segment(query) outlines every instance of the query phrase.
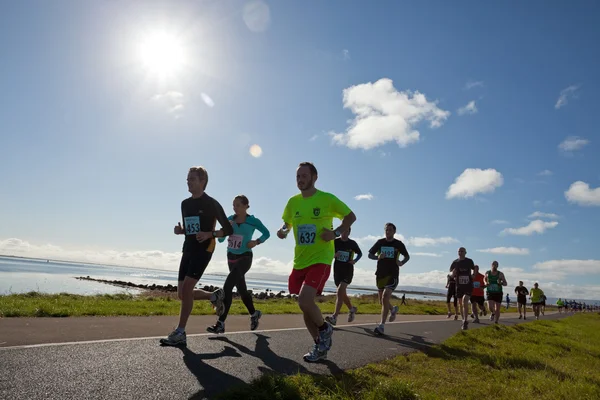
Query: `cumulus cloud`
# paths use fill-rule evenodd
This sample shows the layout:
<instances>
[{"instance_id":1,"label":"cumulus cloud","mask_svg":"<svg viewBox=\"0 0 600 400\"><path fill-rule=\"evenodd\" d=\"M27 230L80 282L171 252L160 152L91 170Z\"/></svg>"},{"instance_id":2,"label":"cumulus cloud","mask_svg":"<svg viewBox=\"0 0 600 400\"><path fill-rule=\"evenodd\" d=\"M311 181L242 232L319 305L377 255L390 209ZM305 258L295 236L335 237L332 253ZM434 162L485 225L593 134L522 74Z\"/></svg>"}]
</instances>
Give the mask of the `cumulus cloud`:
<instances>
[{"instance_id":1,"label":"cumulus cloud","mask_svg":"<svg viewBox=\"0 0 600 400\"><path fill-rule=\"evenodd\" d=\"M417 247L430 247L437 246L441 244L450 244L459 243L458 239L451 237L448 236L444 237L435 238L425 237L411 237L405 241L408 244Z\"/></svg>"},{"instance_id":2,"label":"cumulus cloud","mask_svg":"<svg viewBox=\"0 0 600 400\"><path fill-rule=\"evenodd\" d=\"M600 274L600 260L588 259L589 260L569 259L565 259L561 260L550 260L534 264L534 269L544 271L559 272L572 275L579 275Z\"/></svg>"},{"instance_id":3,"label":"cumulus cloud","mask_svg":"<svg viewBox=\"0 0 600 400\"><path fill-rule=\"evenodd\" d=\"M416 127L421 122L428 121L431 128L439 128L449 116L450 112L440 109L435 102L428 101L426 97L419 92L399 91L394 88L392 80L384 78L374 83L364 83L344 89L343 94L343 100L344 108L350 109L355 116L345 133L330 133L333 144L345 146L351 149L372 149L394 140L401 148L420 141L420 134Z\"/></svg>"},{"instance_id":4,"label":"cumulus cloud","mask_svg":"<svg viewBox=\"0 0 600 400\"><path fill-rule=\"evenodd\" d=\"M542 171L537 174L539 176L552 176L553 174L553 172L547 169Z\"/></svg>"},{"instance_id":5,"label":"cumulus cloud","mask_svg":"<svg viewBox=\"0 0 600 400\"><path fill-rule=\"evenodd\" d=\"M568 190L564 192L566 198L569 202L577 204L583 206L600 206L600 187L593 189L586 183L582 181L577 181L570 185Z\"/></svg>"},{"instance_id":6,"label":"cumulus cloud","mask_svg":"<svg viewBox=\"0 0 600 400\"><path fill-rule=\"evenodd\" d=\"M526 236L530 236L534 234L534 233L541 234L545 233L548 229L554 229L559 223L555 221L551 222L545 222L541 220L533 220L526 226L518 228L507 228L502 231L502 233L506 234Z\"/></svg>"},{"instance_id":7,"label":"cumulus cloud","mask_svg":"<svg viewBox=\"0 0 600 400\"><path fill-rule=\"evenodd\" d=\"M579 89L579 86L573 85L570 86L562 90L557 101L554 108L558 109L568 104L569 100L572 99L577 98L578 96L577 90Z\"/></svg>"},{"instance_id":8,"label":"cumulus cloud","mask_svg":"<svg viewBox=\"0 0 600 400\"><path fill-rule=\"evenodd\" d=\"M586 139L575 136L567 137L567 138L557 146L559 149L565 152L571 152L579 150L586 146L590 141Z\"/></svg>"},{"instance_id":9,"label":"cumulus cloud","mask_svg":"<svg viewBox=\"0 0 600 400\"><path fill-rule=\"evenodd\" d=\"M483 249L477 250L478 252L495 254L512 255L527 255L529 254L529 250L528 248L506 247L497 247L493 248Z\"/></svg>"},{"instance_id":10,"label":"cumulus cloud","mask_svg":"<svg viewBox=\"0 0 600 400\"><path fill-rule=\"evenodd\" d=\"M415 253L411 253L409 254L415 256L432 257L442 257L442 255L437 253L420 252L416 252Z\"/></svg>"},{"instance_id":11,"label":"cumulus cloud","mask_svg":"<svg viewBox=\"0 0 600 400\"><path fill-rule=\"evenodd\" d=\"M458 109L457 113L461 116L466 115L470 115L474 114L478 112L478 110L476 106L475 101L470 101L468 104Z\"/></svg>"},{"instance_id":12,"label":"cumulus cloud","mask_svg":"<svg viewBox=\"0 0 600 400\"><path fill-rule=\"evenodd\" d=\"M554 213L545 213L538 211L536 211L528 216L529 219L538 218L556 219L560 218L559 215L558 215Z\"/></svg>"},{"instance_id":13,"label":"cumulus cloud","mask_svg":"<svg viewBox=\"0 0 600 400\"><path fill-rule=\"evenodd\" d=\"M371 200L375 197L370 193L366 193L368 194L360 194L354 197L354 199L358 201L363 200Z\"/></svg>"},{"instance_id":14,"label":"cumulus cloud","mask_svg":"<svg viewBox=\"0 0 600 400\"><path fill-rule=\"evenodd\" d=\"M446 199L458 198L462 198L466 199L474 196L478 194L491 193L495 191L495 189L502 186L504 182L502 174L494 169L485 169L487 170L469 168L464 170L462 174L456 178L455 182L449 187L446 193Z\"/></svg>"}]
</instances>

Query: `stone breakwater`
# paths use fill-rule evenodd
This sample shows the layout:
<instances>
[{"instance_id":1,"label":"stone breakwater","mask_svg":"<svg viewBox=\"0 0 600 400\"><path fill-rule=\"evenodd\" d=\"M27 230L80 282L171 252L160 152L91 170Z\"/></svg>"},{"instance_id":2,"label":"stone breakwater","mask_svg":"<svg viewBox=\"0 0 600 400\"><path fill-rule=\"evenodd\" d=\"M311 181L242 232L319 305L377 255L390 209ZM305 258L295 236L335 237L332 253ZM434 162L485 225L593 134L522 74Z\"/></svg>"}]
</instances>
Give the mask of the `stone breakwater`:
<instances>
[{"instance_id":1,"label":"stone breakwater","mask_svg":"<svg viewBox=\"0 0 600 400\"><path fill-rule=\"evenodd\" d=\"M151 291L156 291L160 292L173 293L177 293L177 287L170 284L164 285L150 284L152 285L144 284L135 284L135 283L117 280L108 280L92 278L89 276L84 277L77 277L74 279L98 282L126 288L133 288ZM269 299L297 298L296 295L287 294L283 291L276 293L269 289L267 289L263 292L254 293L252 290L249 290L250 294L256 299L262 300ZM199 285L195 288L211 292L219 288L219 287L211 285ZM233 292L233 298L239 297L238 292Z\"/></svg>"}]
</instances>

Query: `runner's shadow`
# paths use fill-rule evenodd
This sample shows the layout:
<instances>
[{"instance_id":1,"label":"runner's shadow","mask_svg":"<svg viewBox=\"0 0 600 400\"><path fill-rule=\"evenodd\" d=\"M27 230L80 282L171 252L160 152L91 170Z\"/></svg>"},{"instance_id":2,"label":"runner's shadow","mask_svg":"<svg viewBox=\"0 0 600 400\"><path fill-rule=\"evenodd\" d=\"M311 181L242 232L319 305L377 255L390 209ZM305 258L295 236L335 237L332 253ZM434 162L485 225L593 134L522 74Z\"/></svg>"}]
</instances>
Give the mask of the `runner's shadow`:
<instances>
[{"instance_id":1,"label":"runner's shadow","mask_svg":"<svg viewBox=\"0 0 600 400\"><path fill-rule=\"evenodd\" d=\"M190 399L200 399L211 398L225 389L234 385L246 384L243 380L222 371L204 362L206 360L218 359L224 357L243 357L234 349L226 345L221 352L209 354L199 354L195 353L185 346L183 347L177 347L183 352L183 360L185 364L190 371L196 378L202 389L190 397Z\"/></svg>"},{"instance_id":2,"label":"runner's shadow","mask_svg":"<svg viewBox=\"0 0 600 400\"><path fill-rule=\"evenodd\" d=\"M410 335L412 339L404 339L399 337L386 334L382 336L374 336L373 330L365 328L361 328L356 330L352 329L339 329L349 333L350 333L372 337L381 338L379 339L390 341L402 346L412 348L418 350L424 351L430 348L434 343L427 342L425 338L421 336L415 335Z\"/></svg>"}]
</instances>

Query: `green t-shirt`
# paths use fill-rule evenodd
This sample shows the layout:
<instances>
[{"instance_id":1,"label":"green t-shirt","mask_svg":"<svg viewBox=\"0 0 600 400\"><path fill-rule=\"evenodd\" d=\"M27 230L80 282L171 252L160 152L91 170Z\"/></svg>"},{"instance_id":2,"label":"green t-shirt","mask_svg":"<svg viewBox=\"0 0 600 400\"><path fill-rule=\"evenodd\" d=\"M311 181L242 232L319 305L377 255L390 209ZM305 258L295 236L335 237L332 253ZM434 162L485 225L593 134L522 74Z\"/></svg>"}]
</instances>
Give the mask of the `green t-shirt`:
<instances>
[{"instance_id":1,"label":"green t-shirt","mask_svg":"<svg viewBox=\"0 0 600 400\"><path fill-rule=\"evenodd\" d=\"M533 288L530 290L531 302L534 303L539 303L543 301L543 297L544 293L541 289L537 288L538 289Z\"/></svg>"},{"instance_id":2,"label":"green t-shirt","mask_svg":"<svg viewBox=\"0 0 600 400\"><path fill-rule=\"evenodd\" d=\"M286 206L282 217L284 222L293 227L295 241L294 262L294 269L303 269L315 264L331 264L335 254L334 240L326 242L320 236L324 229L333 229L333 218L342 219L352 212L350 208L335 196L329 193L317 190L315 194L305 199L300 193L290 198Z\"/></svg>"}]
</instances>

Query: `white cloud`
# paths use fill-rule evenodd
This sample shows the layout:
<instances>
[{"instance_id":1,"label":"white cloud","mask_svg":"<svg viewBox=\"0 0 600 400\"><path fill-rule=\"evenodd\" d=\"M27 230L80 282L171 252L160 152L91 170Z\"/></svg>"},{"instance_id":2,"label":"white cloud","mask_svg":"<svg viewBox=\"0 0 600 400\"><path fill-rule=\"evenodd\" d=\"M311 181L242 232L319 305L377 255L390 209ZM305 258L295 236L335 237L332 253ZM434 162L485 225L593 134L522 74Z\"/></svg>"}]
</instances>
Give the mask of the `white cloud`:
<instances>
[{"instance_id":1,"label":"white cloud","mask_svg":"<svg viewBox=\"0 0 600 400\"><path fill-rule=\"evenodd\" d=\"M529 254L529 250L528 248L506 247L495 247L497 248L492 248L477 250L478 252L495 254L512 255L527 255Z\"/></svg>"},{"instance_id":2,"label":"white cloud","mask_svg":"<svg viewBox=\"0 0 600 400\"><path fill-rule=\"evenodd\" d=\"M482 81L468 81L465 86L465 90L469 90L476 87L482 87L484 86L484 82Z\"/></svg>"},{"instance_id":3,"label":"white cloud","mask_svg":"<svg viewBox=\"0 0 600 400\"><path fill-rule=\"evenodd\" d=\"M343 48L342 53L343 60L350 60L350 55L349 50L345 49L344 50Z\"/></svg>"},{"instance_id":4,"label":"white cloud","mask_svg":"<svg viewBox=\"0 0 600 400\"><path fill-rule=\"evenodd\" d=\"M394 141L402 148L419 141L420 133L414 127L423 121L429 121L431 128L436 128L441 126L449 116L450 112L440 109L435 102L428 101L423 93L407 91L399 92L394 88L392 80L384 78L374 83L361 84L344 89L343 94L344 108L350 109L355 116L345 133L330 133L333 144L346 146L351 149L363 149L368 150L383 145L388 142Z\"/></svg>"},{"instance_id":5,"label":"white cloud","mask_svg":"<svg viewBox=\"0 0 600 400\"><path fill-rule=\"evenodd\" d=\"M318 139L318 135L316 134L314 135L308 140L312 142L317 140Z\"/></svg>"},{"instance_id":6,"label":"white cloud","mask_svg":"<svg viewBox=\"0 0 600 400\"><path fill-rule=\"evenodd\" d=\"M354 199L358 201L363 200L371 200L375 197L370 193L366 194L360 194L354 197Z\"/></svg>"},{"instance_id":7,"label":"white cloud","mask_svg":"<svg viewBox=\"0 0 600 400\"><path fill-rule=\"evenodd\" d=\"M582 181L577 181L570 185L568 190L564 192L566 198L569 202L577 204L583 206L600 206L600 187L593 189L586 183Z\"/></svg>"},{"instance_id":8,"label":"white cloud","mask_svg":"<svg viewBox=\"0 0 600 400\"><path fill-rule=\"evenodd\" d=\"M265 2L257 0L246 3L243 10L243 19L246 25L250 31L255 32L259 32L266 31L270 25L271 19L269 6Z\"/></svg>"},{"instance_id":9,"label":"white cloud","mask_svg":"<svg viewBox=\"0 0 600 400\"><path fill-rule=\"evenodd\" d=\"M497 225L508 224L509 222L510 221L503 220L494 220L490 222L493 224L499 224Z\"/></svg>"},{"instance_id":10,"label":"white cloud","mask_svg":"<svg viewBox=\"0 0 600 400\"><path fill-rule=\"evenodd\" d=\"M537 174L539 176L552 176L553 174L553 172L547 169L542 171Z\"/></svg>"},{"instance_id":11,"label":"white cloud","mask_svg":"<svg viewBox=\"0 0 600 400\"><path fill-rule=\"evenodd\" d=\"M588 260L568 259L562 260L552 260L536 263L533 268L537 270L545 271L558 272L568 275L579 275L600 274L600 260L596 260L590 259Z\"/></svg>"},{"instance_id":12,"label":"white cloud","mask_svg":"<svg viewBox=\"0 0 600 400\"><path fill-rule=\"evenodd\" d=\"M452 237L441 237L437 238L423 237L412 237L406 240L407 244L417 247L424 247L437 246L441 244L450 244L459 243L459 241Z\"/></svg>"},{"instance_id":13,"label":"white cloud","mask_svg":"<svg viewBox=\"0 0 600 400\"><path fill-rule=\"evenodd\" d=\"M545 213L537 211L528 216L529 219L538 218L558 219L559 217L560 216L554 213Z\"/></svg>"},{"instance_id":14,"label":"white cloud","mask_svg":"<svg viewBox=\"0 0 600 400\"><path fill-rule=\"evenodd\" d=\"M416 256L433 257L442 257L442 255L437 253L420 252L416 252L414 253L409 253L412 255Z\"/></svg>"},{"instance_id":15,"label":"white cloud","mask_svg":"<svg viewBox=\"0 0 600 400\"><path fill-rule=\"evenodd\" d=\"M155 101L165 108L167 112L173 115L173 117L177 119L181 117L184 106L184 97L183 93L176 91L168 91L161 94L157 94L151 97L152 100Z\"/></svg>"},{"instance_id":16,"label":"white cloud","mask_svg":"<svg viewBox=\"0 0 600 400\"><path fill-rule=\"evenodd\" d=\"M476 106L475 101L470 101L468 104L458 109L457 113L461 116L469 114L470 115L474 114L478 112L478 110Z\"/></svg>"},{"instance_id":17,"label":"white cloud","mask_svg":"<svg viewBox=\"0 0 600 400\"><path fill-rule=\"evenodd\" d=\"M496 188L502 186L504 181L502 174L494 169L485 169L487 170L467 168L463 172L448 189L446 195L446 199L459 198L469 198L481 193L489 193L494 192Z\"/></svg>"},{"instance_id":18,"label":"white cloud","mask_svg":"<svg viewBox=\"0 0 600 400\"><path fill-rule=\"evenodd\" d=\"M502 231L502 233L514 235L530 236L534 234L534 233L543 234L546 230L554 228L559 224L555 221L551 222L545 222L541 220L535 220L530 222L528 226L517 228L507 228Z\"/></svg>"},{"instance_id":19,"label":"white cloud","mask_svg":"<svg viewBox=\"0 0 600 400\"><path fill-rule=\"evenodd\" d=\"M570 136L572 137L567 137L564 141L559 144L558 148L565 152L571 152L579 150L586 146L591 141L575 136Z\"/></svg>"},{"instance_id":20,"label":"white cloud","mask_svg":"<svg viewBox=\"0 0 600 400\"><path fill-rule=\"evenodd\" d=\"M568 104L569 99L576 98L578 97L577 92L579 86L573 85L570 86L562 90L557 101L554 108L558 109Z\"/></svg>"}]
</instances>

